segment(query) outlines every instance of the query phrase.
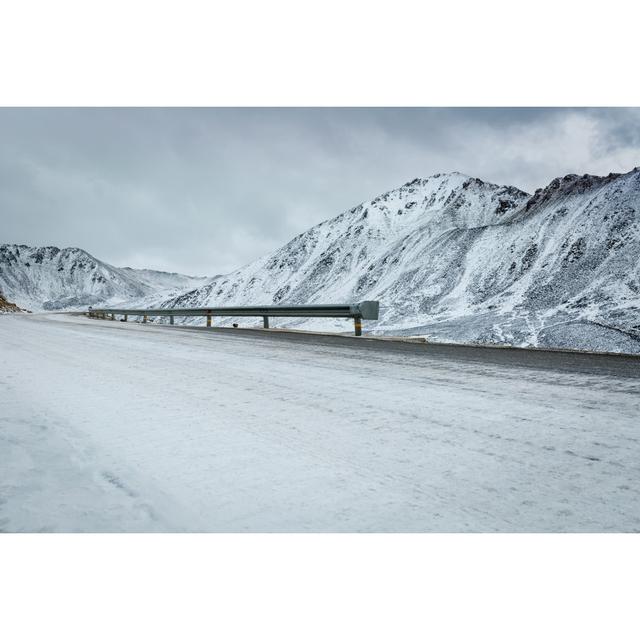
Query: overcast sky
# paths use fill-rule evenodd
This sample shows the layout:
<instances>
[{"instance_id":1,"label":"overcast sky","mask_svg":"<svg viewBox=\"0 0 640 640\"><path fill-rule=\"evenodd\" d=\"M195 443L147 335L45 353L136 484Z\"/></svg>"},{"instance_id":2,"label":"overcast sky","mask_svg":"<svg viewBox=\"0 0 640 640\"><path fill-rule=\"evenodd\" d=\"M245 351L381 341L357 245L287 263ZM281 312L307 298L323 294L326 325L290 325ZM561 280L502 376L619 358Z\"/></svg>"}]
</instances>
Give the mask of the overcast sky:
<instances>
[{"instance_id":1,"label":"overcast sky","mask_svg":"<svg viewBox=\"0 0 640 640\"><path fill-rule=\"evenodd\" d=\"M0 109L0 243L81 247L98 258L119 266L147 267L209 276L236 268L276 248L307 228L414 178L455 170L489 181L513 185L530 192L567 173L594 173L625 172L640 164L640 109L161 109Z\"/></svg>"}]
</instances>

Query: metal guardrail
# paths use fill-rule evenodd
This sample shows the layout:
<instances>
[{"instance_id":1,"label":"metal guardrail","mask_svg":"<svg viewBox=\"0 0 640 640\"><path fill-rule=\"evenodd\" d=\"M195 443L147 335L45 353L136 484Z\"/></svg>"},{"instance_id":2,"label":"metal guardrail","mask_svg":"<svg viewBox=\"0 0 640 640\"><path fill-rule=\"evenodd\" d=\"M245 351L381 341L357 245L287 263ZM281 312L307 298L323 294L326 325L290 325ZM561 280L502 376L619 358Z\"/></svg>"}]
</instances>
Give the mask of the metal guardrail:
<instances>
[{"instance_id":1,"label":"metal guardrail","mask_svg":"<svg viewBox=\"0 0 640 640\"><path fill-rule=\"evenodd\" d=\"M211 320L213 316L232 317L263 317L263 327L269 329L269 317L303 317L316 318L320 317L341 318L352 318L354 323L355 336L362 336L362 319L379 319L379 301L364 301L356 304L322 305L266 306L236 307L171 308L143 309L118 309L104 308L96 309L90 308L87 313L88 317L115 320L117 316L122 316L122 321L127 321L129 316L135 316L142 317L142 323L146 322L150 316L169 316L170 324L174 324L174 316L193 316L206 317L206 326L211 328Z\"/></svg>"}]
</instances>

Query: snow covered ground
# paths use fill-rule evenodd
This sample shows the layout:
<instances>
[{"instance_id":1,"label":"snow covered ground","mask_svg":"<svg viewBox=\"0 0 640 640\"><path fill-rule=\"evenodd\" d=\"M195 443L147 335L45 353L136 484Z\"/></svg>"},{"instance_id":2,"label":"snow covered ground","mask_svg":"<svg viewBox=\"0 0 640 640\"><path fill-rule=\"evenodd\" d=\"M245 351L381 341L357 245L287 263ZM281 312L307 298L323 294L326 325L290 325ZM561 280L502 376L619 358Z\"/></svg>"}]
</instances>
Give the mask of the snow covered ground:
<instances>
[{"instance_id":1,"label":"snow covered ground","mask_svg":"<svg viewBox=\"0 0 640 640\"><path fill-rule=\"evenodd\" d=\"M70 316L10 314L0 317L0 530L14 531L640 531L640 377L559 371L438 358L395 351L386 352L335 345L254 339L244 335L93 320Z\"/></svg>"}]
</instances>

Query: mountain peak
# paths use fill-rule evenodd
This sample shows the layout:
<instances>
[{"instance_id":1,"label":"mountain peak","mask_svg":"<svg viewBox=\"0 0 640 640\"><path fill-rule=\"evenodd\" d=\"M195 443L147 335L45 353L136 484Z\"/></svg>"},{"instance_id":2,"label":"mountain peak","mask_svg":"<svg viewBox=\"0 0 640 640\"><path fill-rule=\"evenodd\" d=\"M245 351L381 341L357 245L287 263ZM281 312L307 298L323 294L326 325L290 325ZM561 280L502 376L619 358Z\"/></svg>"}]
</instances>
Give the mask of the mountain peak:
<instances>
[{"instance_id":1,"label":"mountain peak","mask_svg":"<svg viewBox=\"0 0 640 640\"><path fill-rule=\"evenodd\" d=\"M472 188L485 188L488 190L504 190L514 194L518 193L528 196L531 195L516 187L508 185L502 185L488 181L457 171L449 171L451 172L438 173L428 176L420 178L416 178L404 184L394 191L410 188L439 185L451 187L452 190L460 188L464 190Z\"/></svg>"},{"instance_id":2,"label":"mountain peak","mask_svg":"<svg viewBox=\"0 0 640 640\"><path fill-rule=\"evenodd\" d=\"M610 173L605 176L601 176L590 174L568 174L564 176L555 178L545 187L536 190L525 206L527 212L535 206L539 206L557 198L579 195L599 189L621 178L632 177L640 175L640 168L637 167L626 173Z\"/></svg>"},{"instance_id":3,"label":"mountain peak","mask_svg":"<svg viewBox=\"0 0 640 640\"><path fill-rule=\"evenodd\" d=\"M466 174L456 171L438 173L422 177L417 177L407 182L398 188L423 186L431 182L436 182L443 183L450 179L454 179L457 183L463 183L464 181L472 179L472 177Z\"/></svg>"}]
</instances>

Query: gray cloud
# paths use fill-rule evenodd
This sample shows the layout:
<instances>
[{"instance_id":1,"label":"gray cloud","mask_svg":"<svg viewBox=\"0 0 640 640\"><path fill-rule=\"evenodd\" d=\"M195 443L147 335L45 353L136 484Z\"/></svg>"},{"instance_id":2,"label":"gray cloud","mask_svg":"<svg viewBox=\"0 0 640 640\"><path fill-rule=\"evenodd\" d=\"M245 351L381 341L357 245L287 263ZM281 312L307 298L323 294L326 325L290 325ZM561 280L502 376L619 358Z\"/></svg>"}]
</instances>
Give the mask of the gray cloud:
<instances>
[{"instance_id":1,"label":"gray cloud","mask_svg":"<svg viewBox=\"0 0 640 640\"><path fill-rule=\"evenodd\" d=\"M0 109L0 242L83 247L97 257L120 266L142 266L211 275L233 269L273 249L314 224L415 177L456 170L494 182L513 185L531 191L566 173L603 173L627 171L640 163L640 109L430 109L370 108L334 109L36 109Z\"/></svg>"}]
</instances>

